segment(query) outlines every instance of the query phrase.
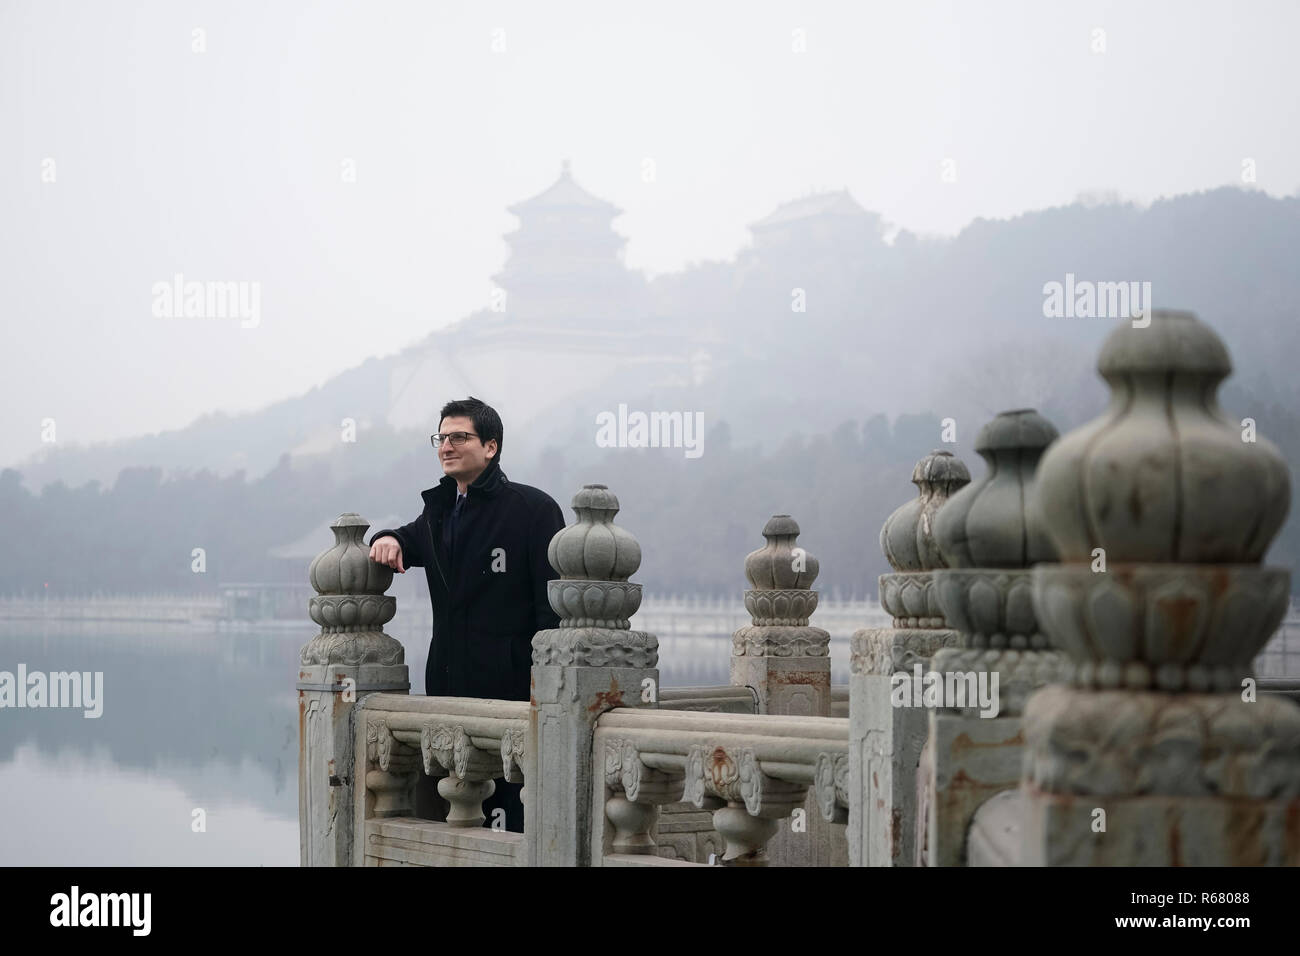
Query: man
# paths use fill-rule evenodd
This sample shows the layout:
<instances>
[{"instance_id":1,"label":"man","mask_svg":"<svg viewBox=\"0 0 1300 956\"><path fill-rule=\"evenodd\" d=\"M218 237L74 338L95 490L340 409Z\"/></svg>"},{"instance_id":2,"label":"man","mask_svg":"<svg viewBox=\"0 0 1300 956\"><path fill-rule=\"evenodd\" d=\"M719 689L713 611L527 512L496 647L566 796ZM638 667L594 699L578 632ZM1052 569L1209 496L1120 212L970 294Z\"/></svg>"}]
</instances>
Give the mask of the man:
<instances>
[{"instance_id":1,"label":"man","mask_svg":"<svg viewBox=\"0 0 1300 956\"><path fill-rule=\"evenodd\" d=\"M426 695L526 700L530 697L531 640L536 631L559 626L547 597L547 581L558 577L546 558L550 540L565 524L557 502L539 489L509 481L499 467L504 427L495 409L472 397L443 406L438 433L431 437L445 475L437 486L423 491L424 509L417 519L399 528L377 531L371 538L370 559L404 573L407 568L424 567L433 610L433 631L425 675ZM493 809L504 808L507 830L523 832L521 785L498 780L494 795L484 802L485 826L493 825Z\"/></svg>"}]
</instances>

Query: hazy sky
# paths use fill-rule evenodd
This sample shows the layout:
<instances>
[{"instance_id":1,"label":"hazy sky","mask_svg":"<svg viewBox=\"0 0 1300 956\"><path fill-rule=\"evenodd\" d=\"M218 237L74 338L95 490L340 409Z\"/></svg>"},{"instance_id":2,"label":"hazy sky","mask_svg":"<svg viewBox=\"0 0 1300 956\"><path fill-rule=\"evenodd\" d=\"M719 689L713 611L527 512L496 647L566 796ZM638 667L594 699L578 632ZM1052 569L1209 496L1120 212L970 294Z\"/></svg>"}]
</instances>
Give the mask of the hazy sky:
<instances>
[{"instance_id":1,"label":"hazy sky","mask_svg":"<svg viewBox=\"0 0 1300 956\"><path fill-rule=\"evenodd\" d=\"M488 301L491 275L502 265L513 220L504 207L550 185L567 157L580 184L621 206L628 265L657 274L696 260L729 258L749 240L745 225L808 189L848 187L862 204L911 231L952 235L976 217L1004 217L1070 201L1083 189L1111 189L1138 201L1241 182L1243 159L1253 159L1259 189L1288 195L1300 188L1299 2L1025 3L417 2L155 2L0 0L0 256L5 320L0 465L41 449L41 419L54 418L60 443L95 441L183 426L207 410L247 410L303 391L371 355L390 353ZM155 317L152 287L180 272L187 278L261 283L261 322Z\"/></svg>"}]
</instances>

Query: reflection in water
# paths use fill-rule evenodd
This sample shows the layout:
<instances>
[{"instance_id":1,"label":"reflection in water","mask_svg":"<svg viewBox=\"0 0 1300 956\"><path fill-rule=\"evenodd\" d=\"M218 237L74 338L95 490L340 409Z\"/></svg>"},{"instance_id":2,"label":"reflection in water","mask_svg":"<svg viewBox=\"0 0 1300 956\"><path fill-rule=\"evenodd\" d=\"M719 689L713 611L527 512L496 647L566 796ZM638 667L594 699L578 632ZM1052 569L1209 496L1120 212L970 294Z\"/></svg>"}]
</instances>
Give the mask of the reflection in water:
<instances>
[{"instance_id":1,"label":"reflection in water","mask_svg":"<svg viewBox=\"0 0 1300 956\"><path fill-rule=\"evenodd\" d=\"M270 811L259 801L273 790L267 773L248 762L234 767L222 760L200 767L170 767L164 764L149 773L123 768L104 750L65 749L52 754L23 743L0 768L0 861L5 865L105 866L110 865L288 866L298 864L298 827L296 819ZM196 807L206 812L206 832L195 832L191 826ZM219 795L243 784L250 796L236 801Z\"/></svg>"},{"instance_id":2,"label":"reflection in water","mask_svg":"<svg viewBox=\"0 0 1300 956\"><path fill-rule=\"evenodd\" d=\"M303 629L235 632L198 631L184 625L39 623L0 622L0 670L15 671L19 661L34 671L103 671L103 715L86 720L80 710L5 709L0 716L0 857L9 865L297 865L298 859L297 812L297 715L294 685L298 650L313 633L309 623ZM206 811L206 833L194 833L190 824L196 807Z\"/></svg>"}]
</instances>

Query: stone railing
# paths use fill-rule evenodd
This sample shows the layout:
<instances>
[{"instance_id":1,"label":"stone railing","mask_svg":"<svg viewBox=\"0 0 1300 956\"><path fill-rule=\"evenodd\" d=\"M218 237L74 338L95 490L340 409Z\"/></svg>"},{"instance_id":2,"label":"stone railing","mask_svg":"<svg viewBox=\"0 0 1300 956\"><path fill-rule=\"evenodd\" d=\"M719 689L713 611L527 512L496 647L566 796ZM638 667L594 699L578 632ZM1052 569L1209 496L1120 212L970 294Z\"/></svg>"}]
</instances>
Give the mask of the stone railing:
<instances>
[{"instance_id":1,"label":"stone railing","mask_svg":"<svg viewBox=\"0 0 1300 956\"><path fill-rule=\"evenodd\" d=\"M484 827L483 801L492 795L495 779L522 780L521 762L528 721L528 702L381 694L368 695L355 710L355 761L360 799L355 800L353 865L514 865L521 862L522 836L505 830L502 809L495 826ZM434 823L416 817L416 787L420 774L437 780L437 793L450 805L444 820Z\"/></svg>"},{"instance_id":2,"label":"stone railing","mask_svg":"<svg viewBox=\"0 0 1300 956\"><path fill-rule=\"evenodd\" d=\"M1149 329L1120 328L1104 348L1100 369L1119 396L1102 419L1063 437L1028 409L997 415L976 441L989 473L973 484L965 465L944 451L923 457L912 474L918 493L885 521L880 544L893 570L879 579L892 627L864 627L853 635L849 688L831 688L827 631L812 625L818 560L796 543L800 528L789 515L774 515L763 528L764 546L745 557L747 622L733 632L728 686L661 688L657 637L630 624L641 600L639 543L614 521L619 501L604 485L586 485L572 500L577 519L551 540L549 600L561 624L533 636L531 701L411 697L402 645L381 630L395 613L390 570L369 561L363 518L349 513L334 523L335 545L312 562L310 615L322 630L302 651L299 674L301 835L303 865L733 865L1300 864L1289 822L1300 816L1300 681L1255 679L1250 662L1289 608L1289 571L1259 563L1288 507L1290 474L1271 444L1240 439L1213 403L1213 387L1228 371L1226 352L1211 331L1189 314L1155 312ZM496 786L523 781L524 832L512 832L483 807ZM996 687L997 707L920 692L921 672L943 687Z\"/></svg>"},{"instance_id":3,"label":"stone railing","mask_svg":"<svg viewBox=\"0 0 1300 956\"><path fill-rule=\"evenodd\" d=\"M658 709L706 712L757 714L759 705L758 697L753 688L746 686L721 685L704 687L664 688L659 690Z\"/></svg>"},{"instance_id":4,"label":"stone railing","mask_svg":"<svg viewBox=\"0 0 1300 956\"><path fill-rule=\"evenodd\" d=\"M850 709L851 691L847 685L833 685L830 692L831 708L831 716L848 718Z\"/></svg>"},{"instance_id":5,"label":"stone railing","mask_svg":"<svg viewBox=\"0 0 1300 956\"><path fill-rule=\"evenodd\" d=\"M659 857L653 831L661 806L681 801L710 812L713 827L725 843L724 853L714 861L726 865L766 865L768 843L787 819L791 833L808 834L805 804L811 789L827 821L842 822L848 817L847 770L848 720L835 718L722 715L659 710L615 709L600 717L594 737L595 776L592 802L604 812L595 814L591 853L592 865L700 865Z\"/></svg>"}]
</instances>

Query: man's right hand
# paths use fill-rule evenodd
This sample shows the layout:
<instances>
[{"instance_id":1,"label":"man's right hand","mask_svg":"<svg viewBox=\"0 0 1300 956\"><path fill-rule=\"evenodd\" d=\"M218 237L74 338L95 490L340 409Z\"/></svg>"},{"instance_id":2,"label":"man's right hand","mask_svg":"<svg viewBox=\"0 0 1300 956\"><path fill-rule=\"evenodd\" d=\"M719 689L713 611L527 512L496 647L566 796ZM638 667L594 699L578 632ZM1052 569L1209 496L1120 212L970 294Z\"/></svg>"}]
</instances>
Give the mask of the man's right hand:
<instances>
[{"instance_id":1,"label":"man's right hand","mask_svg":"<svg viewBox=\"0 0 1300 956\"><path fill-rule=\"evenodd\" d=\"M392 536L385 536L375 540L371 545L369 557L373 561L393 568L400 573L405 573L400 542Z\"/></svg>"}]
</instances>

